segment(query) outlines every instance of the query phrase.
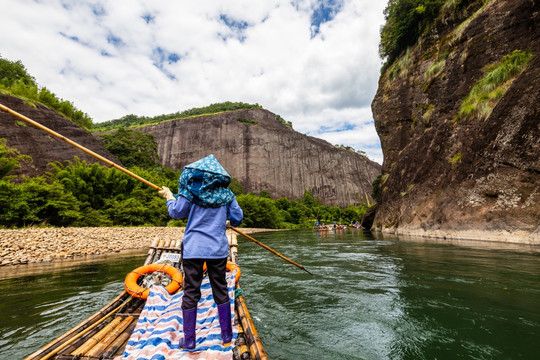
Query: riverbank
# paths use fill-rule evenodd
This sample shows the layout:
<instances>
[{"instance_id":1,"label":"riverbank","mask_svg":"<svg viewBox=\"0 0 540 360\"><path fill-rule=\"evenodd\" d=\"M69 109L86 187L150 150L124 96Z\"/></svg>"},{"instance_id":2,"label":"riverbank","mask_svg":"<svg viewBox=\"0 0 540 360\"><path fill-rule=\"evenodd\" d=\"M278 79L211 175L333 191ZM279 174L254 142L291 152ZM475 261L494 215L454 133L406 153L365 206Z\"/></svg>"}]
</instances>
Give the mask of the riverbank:
<instances>
[{"instance_id":1,"label":"riverbank","mask_svg":"<svg viewBox=\"0 0 540 360\"><path fill-rule=\"evenodd\" d=\"M185 228L169 227L155 227L73 228L50 228L6 229L0 229L0 266L4 266L55 261L58 260L119 252L123 250L147 248L151 245L154 239L163 240L177 240ZM273 230L269 229L244 228L241 230L246 234Z\"/></svg>"},{"instance_id":2,"label":"riverbank","mask_svg":"<svg viewBox=\"0 0 540 360\"><path fill-rule=\"evenodd\" d=\"M414 227L402 226L397 229L384 229L376 228L371 230L392 236L398 236L404 238L410 237L415 238L454 240L464 240L489 242L493 243L496 248L496 243L509 244L514 244L530 246L540 246L540 226L533 233L525 231L516 231L499 230L495 231L479 230L451 230L441 229L437 230L431 229L423 229Z\"/></svg>"}]
</instances>

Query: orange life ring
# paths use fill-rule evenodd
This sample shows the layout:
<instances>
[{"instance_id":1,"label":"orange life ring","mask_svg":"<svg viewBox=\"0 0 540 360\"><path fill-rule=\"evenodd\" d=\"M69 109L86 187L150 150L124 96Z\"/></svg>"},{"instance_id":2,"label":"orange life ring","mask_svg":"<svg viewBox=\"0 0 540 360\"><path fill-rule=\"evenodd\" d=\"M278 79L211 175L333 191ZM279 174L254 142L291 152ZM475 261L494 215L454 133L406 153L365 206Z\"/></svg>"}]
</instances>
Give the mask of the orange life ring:
<instances>
[{"instance_id":1,"label":"orange life ring","mask_svg":"<svg viewBox=\"0 0 540 360\"><path fill-rule=\"evenodd\" d=\"M226 268L229 271L233 271L237 268L237 272L235 278L235 283L238 283L239 280L241 275L241 270L239 266L229 261L227 261ZM207 270L207 266L206 261L203 265L203 271L205 271Z\"/></svg>"},{"instance_id":2,"label":"orange life ring","mask_svg":"<svg viewBox=\"0 0 540 360\"><path fill-rule=\"evenodd\" d=\"M131 295L138 298L147 299L150 291L137 283L138 279L143 275L155 272L162 272L170 276L172 279L171 283L164 288L171 294L172 294L179 289L183 280L180 270L172 266L164 264L150 264L139 267L132 271L126 276L124 284L126 291Z\"/></svg>"}]
</instances>

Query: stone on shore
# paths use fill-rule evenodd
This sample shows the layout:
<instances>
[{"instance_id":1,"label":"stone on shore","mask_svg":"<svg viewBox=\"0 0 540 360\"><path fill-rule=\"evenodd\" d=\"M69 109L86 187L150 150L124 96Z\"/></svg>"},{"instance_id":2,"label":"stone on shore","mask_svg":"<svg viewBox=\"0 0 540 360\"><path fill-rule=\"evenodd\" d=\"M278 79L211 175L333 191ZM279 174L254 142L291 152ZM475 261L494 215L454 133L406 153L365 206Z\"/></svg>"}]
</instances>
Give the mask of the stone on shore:
<instances>
[{"instance_id":1,"label":"stone on shore","mask_svg":"<svg viewBox=\"0 0 540 360\"><path fill-rule=\"evenodd\" d=\"M6 229L0 229L0 266L45 262L56 260L117 252L130 249L147 248L151 245L154 239L169 241L175 241L183 236L184 228L172 227L119 227L109 228L105 227L95 228L73 228L34 228L10 230ZM259 231L269 231L265 229L241 229L246 233L251 233Z\"/></svg>"}]
</instances>

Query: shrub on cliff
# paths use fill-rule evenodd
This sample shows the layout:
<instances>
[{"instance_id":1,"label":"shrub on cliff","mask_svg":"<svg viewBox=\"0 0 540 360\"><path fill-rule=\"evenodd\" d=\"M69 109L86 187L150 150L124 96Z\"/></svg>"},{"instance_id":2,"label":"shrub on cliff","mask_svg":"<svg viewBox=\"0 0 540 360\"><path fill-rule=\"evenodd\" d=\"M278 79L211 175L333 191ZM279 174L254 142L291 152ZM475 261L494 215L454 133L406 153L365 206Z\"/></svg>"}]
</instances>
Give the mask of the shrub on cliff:
<instances>
[{"instance_id":1,"label":"shrub on cliff","mask_svg":"<svg viewBox=\"0 0 540 360\"><path fill-rule=\"evenodd\" d=\"M419 37L438 15L440 7L444 4L445 0L390 0L384 12L386 20L385 24L381 30L381 39L379 47L379 53L382 58L387 58L390 65L406 48L414 44Z\"/></svg>"},{"instance_id":2,"label":"shrub on cliff","mask_svg":"<svg viewBox=\"0 0 540 360\"><path fill-rule=\"evenodd\" d=\"M499 62L492 64L485 69L485 76L474 85L468 95L463 101L455 120L470 117L478 116L479 118L486 119L491 113L498 100L504 95L512 82L525 68L532 56L532 53L528 51L516 50L507 55Z\"/></svg>"},{"instance_id":3,"label":"shrub on cliff","mask_svg":"<svg viewBox=\"0 0 540 360\"><path fill-rule=\"evenodd\" d=\"M393 63L400 55L404 51L409 47L415 44L421 36L428 31L437 20L441 20L440 15L445 18L450 16L455 13L462 11L472 4L484 2L486 0L390 0L384 11L386 22L381 29L381 38L379 46L379 53L382 58L387 60L383 68L383 70Z\"/></svg>"},{"instance_id":4,"label":"shrub on cliff","mask_svg":"<svg viewBox=\"0 0 540 360\"><path fill-rule=\"evenodd\" d=\"M16 149L8 147L6 144L6 139L0 138L0 180L7 178L10 172L14 169L19 167L20 162L27 162L32 160L31 156L25 155L21 155Z\"/></svg>"}]
</instances>

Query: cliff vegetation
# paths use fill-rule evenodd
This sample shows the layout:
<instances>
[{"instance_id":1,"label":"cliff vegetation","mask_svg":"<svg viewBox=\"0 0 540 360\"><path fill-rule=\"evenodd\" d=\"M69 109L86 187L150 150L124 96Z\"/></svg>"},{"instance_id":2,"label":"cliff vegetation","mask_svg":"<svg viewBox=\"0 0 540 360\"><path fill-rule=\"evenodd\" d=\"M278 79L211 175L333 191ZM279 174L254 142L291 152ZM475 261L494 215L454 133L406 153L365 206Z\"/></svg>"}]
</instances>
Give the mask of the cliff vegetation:
<instances>
[{"instance_id":1,"label":"cliff vegetation","mask_svg":"<svg viewBox=\"0 0 540 360\"><path fill-rule=\"evenodd\" d=\"M224 102L222 103L216 103L208 106L189 109L181 112L177 112L169 114L158 115L153 117L139 116L133 114L127 115L121 118L108 121L96 124L93 129L93 132L105 132L115 130L122 128L142 126L161 123L161 122L187 118L205 115L218 114L223 112L239 110L254 109L262 109L261 105L238 102Z\"/></svg>"},{"instance_id":2,"label":"cliff vegetation","mask_svg":"<svg viewBox=\"0 0 540 360\"><path fill-rule=\"evenodd\" d=\"M381 38L379 46L379 53L382 58L388 59L383 67L383 71L389 66L405 51L411 46L417 43L422 35L428 34L435 26L443 24L456 18L463 17L470 13L483 4L487 2L486 0L390 0L384 12L386 21L381 30Z\"/></svg>"},{"instance_id":3,"label":"cliff vegetation","mask_svg":"<svg viewBox=\"0 0 540 360\"><path fill-rule=\"evenodd\" d=\"M30 75L21 61L11 61L0 57L0 92L18 97L27 100L27 104L35 107L35 102L44 105L66 117L85 129L90 129L92 126L92 120L87 114L82 111L77 109L70 101L60 99L45 87L42 87L37 84L33 76Z\"/></svg>"}]
</instances>

